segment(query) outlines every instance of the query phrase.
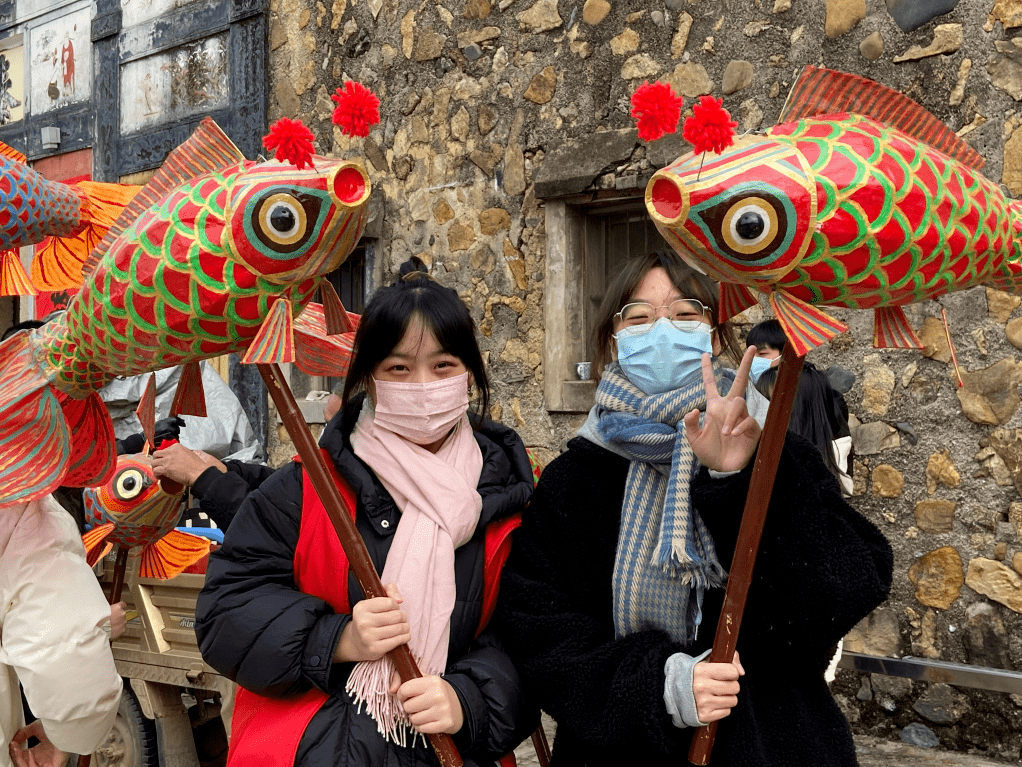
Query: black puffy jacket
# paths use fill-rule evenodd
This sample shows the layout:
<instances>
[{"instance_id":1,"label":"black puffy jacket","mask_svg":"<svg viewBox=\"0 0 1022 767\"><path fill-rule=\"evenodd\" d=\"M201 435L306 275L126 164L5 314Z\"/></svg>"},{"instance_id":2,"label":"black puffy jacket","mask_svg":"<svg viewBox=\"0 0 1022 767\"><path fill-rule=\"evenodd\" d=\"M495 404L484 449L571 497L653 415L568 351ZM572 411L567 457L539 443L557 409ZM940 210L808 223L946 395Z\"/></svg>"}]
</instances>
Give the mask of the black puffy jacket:
<instances>
[{"instance_id":1,"label":"black puffy jacket","mask_svg":"<svg viewBox=\"0 0 1022 767\"><path fill-rule=\"evenodd\" d=\"M337 613L324 601L296 590L292 563L299 535L303 489L302 468L295 463L276 472L248 497L233 521L223 547L211 557L205 586L197 601L196 628L202 655L211 666L253 692L274 698L298 694L314 686L332 695L307 727L297 751L296 765L434 765L439 762L420 737L414 746L403 747L384 741L369 714L357 711L344 687L353 664L332 662L333 651L351 615ZM475 537L456 551L456 604L452 616L446 680L457 692L465 715L463 728L453 737L467 765L488 765L520 743L538 723L538 710L527 704L519 677L495 634L489 629L473 640L480 621L483 586L483 542L485 525L522 509L532 493L532 473L524 446L515 431L487 420L476 425L475 435L483 454L483 467L478 488L484 504ZM370 469L352 453L349 438L362 398L328 424L320 443L333 457L339 471L351 485L358 501L356 523L378 572L382 570L401 511ZM353 575L349 572L349 596L352 605L363 597Z\"/></svg>"}]
</instances>

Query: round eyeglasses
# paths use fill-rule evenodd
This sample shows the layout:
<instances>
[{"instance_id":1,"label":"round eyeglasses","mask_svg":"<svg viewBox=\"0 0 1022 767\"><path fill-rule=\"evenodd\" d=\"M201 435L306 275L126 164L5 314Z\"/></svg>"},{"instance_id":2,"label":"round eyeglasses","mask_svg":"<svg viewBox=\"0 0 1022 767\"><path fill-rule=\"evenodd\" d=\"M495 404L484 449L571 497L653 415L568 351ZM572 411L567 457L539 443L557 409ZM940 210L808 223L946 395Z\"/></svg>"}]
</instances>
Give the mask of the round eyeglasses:
<instances>
[{"instance_id":1,"label":"round eyeglasses","mask_svg":"<svg viewBox=\"0 0 1022 767\"><path fill-rule=\"evenodd\" d=\"M647 302L634 302L626 304L615 316L625 327L651 324L656 322L659 310L666 310L665 317L672 322L701 322L711 309L697 299L683 298L673 301L668 305L656 307Z\"/></svg>"}]
</instances>

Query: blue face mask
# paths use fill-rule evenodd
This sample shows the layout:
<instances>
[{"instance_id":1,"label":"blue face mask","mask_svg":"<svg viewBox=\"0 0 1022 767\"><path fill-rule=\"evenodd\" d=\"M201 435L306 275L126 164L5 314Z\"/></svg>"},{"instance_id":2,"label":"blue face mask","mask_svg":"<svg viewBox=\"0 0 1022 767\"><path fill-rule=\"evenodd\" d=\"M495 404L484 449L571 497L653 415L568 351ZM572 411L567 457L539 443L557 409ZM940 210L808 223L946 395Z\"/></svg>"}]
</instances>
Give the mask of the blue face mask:
<instances>
[{"instance_id":1,"label":"blue face mask","mask_svg":"<svg viewBox=\"0 0 1022 767\"><path fill-rule=\"evenodd\" d=\"M761 375L769 369L773 361L774 360L758 356L753 358L750 371L750 378L754 383L758 382Z\"/></svg>"},{"instance_id":2,"label":"blue face mask","mask_svg":"<svg viewBox=\"0 0 1022 767\"><path fill-rule=\"evenodd\" d=\"M712 354L712 340L711 329L707 324L697 321L675 323L665 318L660 318L654 323L624 328L615 335L619 363L625 376L647 395L657 394L679 388L687 379L700 370L702 353Z\"/></svg>"}]
</instances>

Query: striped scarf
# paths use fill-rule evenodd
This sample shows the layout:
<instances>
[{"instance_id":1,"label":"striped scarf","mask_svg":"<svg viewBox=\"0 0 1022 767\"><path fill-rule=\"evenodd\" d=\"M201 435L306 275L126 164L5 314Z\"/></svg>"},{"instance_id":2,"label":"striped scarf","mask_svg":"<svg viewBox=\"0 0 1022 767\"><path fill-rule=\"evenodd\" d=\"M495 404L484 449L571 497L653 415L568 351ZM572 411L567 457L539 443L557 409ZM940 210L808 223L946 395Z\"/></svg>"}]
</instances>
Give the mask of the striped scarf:
<instances>
[{"instance_id":1,"label":"striped scarf","mask_svg":"<svg viewBox=\"0 0 1022 767\"><path fill-rule=\"evenodd\" d=\"M622 636L653 627L665 630L677 641L688 646L695 638L700 621L703 595L706 588L723 586L727 576L717 557L713 540L699 515L691 508L690 483L699 465L684 432L683 416L695 408L705 410L706 402L701 370L685 380L680 388L648 397L627 379L616 362L604 369L596 395L596 436L615 452L627 456L631 462L627 476L613 580L615 634ZM729 388L735 373L714 365L719 391Z\"/></svg>"}]
</instances>

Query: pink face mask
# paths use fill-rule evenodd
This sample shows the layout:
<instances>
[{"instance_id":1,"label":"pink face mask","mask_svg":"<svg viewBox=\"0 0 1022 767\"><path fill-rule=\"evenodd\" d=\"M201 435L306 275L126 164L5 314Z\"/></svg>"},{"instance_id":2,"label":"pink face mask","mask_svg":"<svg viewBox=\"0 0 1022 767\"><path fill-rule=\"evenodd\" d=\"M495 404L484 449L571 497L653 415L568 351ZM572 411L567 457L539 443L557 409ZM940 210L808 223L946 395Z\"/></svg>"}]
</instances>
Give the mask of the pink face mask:
<instances>
[{"instance_id":1,"label":"pink face mask","mask_svg":"<svg viewBox=\"0 0 1022 767\"><path fill-rule=\"evenodd\" d=\"M468 403L468 371L460 375L427 383L415 383L374 380L375 390L375 424L417 444L426 445L445 437L467 411Z\"/></svg>"}]
</instances>

